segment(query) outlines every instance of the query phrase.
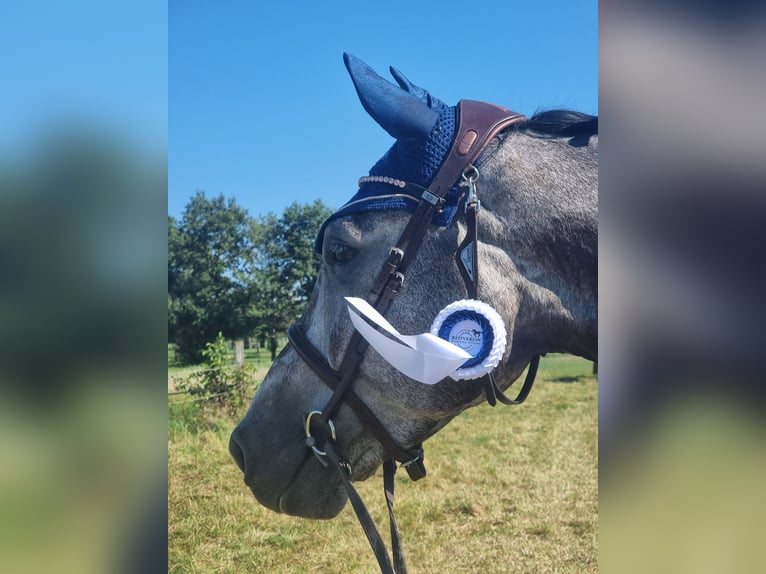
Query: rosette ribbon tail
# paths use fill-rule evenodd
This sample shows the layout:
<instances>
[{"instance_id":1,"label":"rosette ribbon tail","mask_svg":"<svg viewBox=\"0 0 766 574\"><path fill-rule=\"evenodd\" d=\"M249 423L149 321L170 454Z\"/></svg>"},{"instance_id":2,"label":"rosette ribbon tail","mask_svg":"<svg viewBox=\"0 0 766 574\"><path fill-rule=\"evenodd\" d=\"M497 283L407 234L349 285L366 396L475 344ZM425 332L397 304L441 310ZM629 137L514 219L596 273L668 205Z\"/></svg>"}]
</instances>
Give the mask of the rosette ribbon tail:
<instances>
[{"instance_id":1,"label":"rosette ribbon tail","mask_svg":"<svg viewBox=\"0 0 766 574\"><path fill-rule=\"evenodd\" d=\"M457 346L430 333L425 333L412 336L402 335L379 313L362 298L346 297L350 317L354 326L376 352L395 368L410 378L425 384L434 384L455 373L457 369L472 357L469 353Z\"/></svg>"}]
</instances>

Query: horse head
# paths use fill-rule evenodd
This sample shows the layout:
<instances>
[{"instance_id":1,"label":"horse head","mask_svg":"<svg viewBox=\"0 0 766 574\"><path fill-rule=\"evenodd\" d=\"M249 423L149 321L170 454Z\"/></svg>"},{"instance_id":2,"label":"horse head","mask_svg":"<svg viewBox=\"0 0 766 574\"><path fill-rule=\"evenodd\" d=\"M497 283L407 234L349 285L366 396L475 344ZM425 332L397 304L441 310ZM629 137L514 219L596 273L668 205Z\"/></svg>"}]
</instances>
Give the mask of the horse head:
<instances>
[{"instance_id":1,"label":"horse head","mask_svg":"<svg viewBox=\"0 0 766 574\"><path fill-rule=\"evenodd\" d=\"M491 140L476 162L480 177L477 183L481 206L476 256L482 273L475 297L489 304L499 317L507 334L499 365L491 372L497 385L504 390L519 377L534 356L557 350L596 359L597 133L591 116L547 113L513 125ZM322 256L321 270L307 309L300 321L301 333L331 370L339 371L355 334L345 297L367 297L422 199L410 191L430 187L456 137L456 110L410 82L399 70L390 69L397 84L389 83L357 58L345 55L345 62L363 106L369 114L396 142L361 181L358 192L322 225L315 245ZM310 368L293 344L286 347L274 362L246 414L233 433L229 447L257 501L274 511L314 518L332 518L343 508L348 499L336 470L321 463L307 446L307 414L322 410L334 395L314 368ZM401 450L413 450L463 410L482 401L485 393L479 380L447 377L435 384L424 384L401 373L372 349L365 350L353 371L350 387ZM454 255L468 233L464 212L467 189L455 180L446 188L395 299L385 310L385 318L403 334L427 333L439 312L452 302L466 298L466 282ZM352 480L366 480L390 454L349 405L341 400L332 416L335 446L349 464Z\"/></svg>"}]
</instances>

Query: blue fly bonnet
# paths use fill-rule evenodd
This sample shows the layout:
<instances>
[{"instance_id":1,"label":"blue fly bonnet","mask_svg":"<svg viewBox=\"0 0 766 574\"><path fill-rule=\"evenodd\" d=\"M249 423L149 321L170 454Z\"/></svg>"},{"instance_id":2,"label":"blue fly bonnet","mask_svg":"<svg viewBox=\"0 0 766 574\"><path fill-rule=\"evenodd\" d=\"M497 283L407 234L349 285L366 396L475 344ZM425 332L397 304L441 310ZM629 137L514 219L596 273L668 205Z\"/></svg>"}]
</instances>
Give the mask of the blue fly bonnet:
<instances>
[{"instance_id":1,"label":"blue fly bonnet","mask_svg":"<svg viewBox=\"0 0 766 574\"><path fill-rule=\"evenodd\" d=\"M344 61L363 107L396 141L384 156L369 170L369 175L399 179L427 188L432 181L448 152L454 138L456 118L456 109L439 100L423 89L413 84L399 71L392 67L390 71L398 86L384 79L362 61L349 54L344 54ZM421 197L386 183L366 181L352 198L322 224L315 245L316 252L321 252L324 231L329 222L346 215L363 212L397 209L414 211ZM433 223L440 226L450 226L458 209L462 195L458 184L446 195L442 211L434 216Z\"/></svg>"}]
</instances>

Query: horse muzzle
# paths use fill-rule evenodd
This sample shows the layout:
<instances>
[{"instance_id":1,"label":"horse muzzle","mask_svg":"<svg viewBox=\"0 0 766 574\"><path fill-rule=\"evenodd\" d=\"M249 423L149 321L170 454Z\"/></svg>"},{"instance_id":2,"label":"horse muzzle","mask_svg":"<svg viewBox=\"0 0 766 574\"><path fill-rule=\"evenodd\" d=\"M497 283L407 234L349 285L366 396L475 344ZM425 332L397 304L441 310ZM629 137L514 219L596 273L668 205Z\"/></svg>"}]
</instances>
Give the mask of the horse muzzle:
<instances>
[{"instance_id":1,"label":"horse muzzle","mask_svg":"<svg viewBox=\"0 0 766 574\"><path fill-rule=\"evenodd\" d=\"M326 468L319 464L312 453L301 442L294 446L275 449L271 455L265 452L259 453L258 445L253 445L242 428L243 421L232 433L229 444L229 452L244 475L244 481L260 504L273 511L305 518L320 519L329 519L337 516L346 504L347 497L337 472L332 468ZM274 447L273 440L266 439L264 443Z\"/></svg>"}]
</instances>

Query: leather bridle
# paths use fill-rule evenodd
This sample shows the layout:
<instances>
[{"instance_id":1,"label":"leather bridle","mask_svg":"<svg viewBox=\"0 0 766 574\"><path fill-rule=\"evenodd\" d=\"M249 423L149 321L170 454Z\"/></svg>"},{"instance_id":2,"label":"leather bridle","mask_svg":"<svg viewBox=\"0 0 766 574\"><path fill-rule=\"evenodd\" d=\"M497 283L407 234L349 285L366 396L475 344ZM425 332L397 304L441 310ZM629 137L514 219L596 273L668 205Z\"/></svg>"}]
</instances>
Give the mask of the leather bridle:
<instances>
[{"instance_id":1,"label":"leather bridle","mask_svg":"<svg viewBox=\"0 0 766 574\"><path fill-rule=\"evenodd\" d=\"M298 354L333 392L323 410L306 414L306 443L323 465L327 466L327 458L338 469L353 506L384 573L406 574L406 566L393 511L394 474L398 460L414 481L426 476L421 444L409 450L399 446L375 415L352 389L368 344L358 331L354 331L338 369L334 369L309 340L301 326L295 323L288 331L289 341ZM420 200L396 245L392 247L366 300L383 316L403 286L405 275L416 255L434 216L444 206L446 194L462 179L469 191L465 202L467 235L455 254L468 298L477 298L478 285L477 218L479 203L473 191L478 172L474 164L490 141L503 130L526 118L522 115L501 107L473 100L461 100L457 107L455 136L445 159L427 189L405 181L404 191ZM343 402L350 407L363 425L381 444L387 456L384 466L384 485L390 520L394 560L393 567L377 529L351 483L351 469L349 463L341 458L335 450L335 431L332 418ZM498 388L490 374L483 376L482 381L488 402L494 406L498 400L505 404L519 404L525 400L533 384L540 356L536 354L531 360L525 381L516 399L510 399Z\"/></svg>"}]
</instances>

